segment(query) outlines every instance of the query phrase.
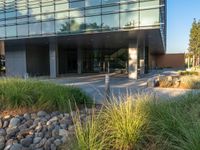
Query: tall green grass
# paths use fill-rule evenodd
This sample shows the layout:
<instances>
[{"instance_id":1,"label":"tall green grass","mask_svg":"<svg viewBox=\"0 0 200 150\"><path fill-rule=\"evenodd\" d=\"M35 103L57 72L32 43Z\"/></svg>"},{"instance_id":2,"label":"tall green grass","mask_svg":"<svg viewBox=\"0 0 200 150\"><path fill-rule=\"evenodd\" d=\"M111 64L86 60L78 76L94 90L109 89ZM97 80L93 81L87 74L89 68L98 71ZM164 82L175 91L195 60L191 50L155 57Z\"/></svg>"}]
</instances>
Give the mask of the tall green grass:
<instances>
[{"instance_id":1,"label":"tall green grass","mask_svg":"<svg viewBox=\"0 0 200 150\"><path fill-rule=\"evenodd\" d=\"M24 107L31 108L38 110L46 110L48 111L53 110L64 111L68 111L70 110L70 106L75 106L75 102L78 106L80 104L91 103L91 99L84 92L78 88L70 86L63 86L47 82L38 81L34 80L25 80L13 78L5 78L0 80L0 110L11 109L20 108Z\"/></svg>"},{"instance_id":2,"label":"tall green grass","mask_svg":"<svg viewBox=\"0 0 200 150\"><path fill-rule=\"evenodd\" d=\"M92 115L92 119L88 120L85 127L81 122L81 120L74 122L78 128L75 128L76 134L77 146L81 147L81 149L98 149L129 150L138 150L142 149L157 150L200 150L200 103L199 94L189 94L184 96L175 98L168 100L157 99L151 96L147 95L137 96L125 98L121 98L119 102L116 98L109 103L103 106L102 109L98 115ZM98 142L101 141L102 143Z\"/></svg>"}]
</instances>

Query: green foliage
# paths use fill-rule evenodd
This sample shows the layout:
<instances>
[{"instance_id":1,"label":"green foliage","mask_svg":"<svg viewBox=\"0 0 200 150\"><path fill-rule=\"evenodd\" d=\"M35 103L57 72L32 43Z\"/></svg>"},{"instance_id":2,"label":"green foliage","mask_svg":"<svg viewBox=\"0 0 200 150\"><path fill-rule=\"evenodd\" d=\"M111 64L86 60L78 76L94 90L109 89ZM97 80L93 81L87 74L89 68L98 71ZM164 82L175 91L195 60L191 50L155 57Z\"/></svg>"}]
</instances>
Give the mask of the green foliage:
<instances>
[{"instance_id":1,"label":"green foliage","mask_svg":"<svg viewBox=\"0 0 200 150\"><path fill-rule=\"evenodd\" d=\"M91 99L82 91L78 88L70 86L63 86L47 82L38 81L34 80L26 80L10 78L11 79L7 78L0 80L0 110L26 107L31 108L38 110L45 110L49 111L54 110L65 111L69 111L70 109L71 104L73 108L77 102L77 105L82 104L89 102L91 103Z\"/></svg>"},{"instance_id":2,"label":"green foliage","mask_svg":"<svg viewBox=\"0 0 200 150\"><path fill-rule=\"evenodd\" d=\"M196 19L194 19L190 33L190 39L189 48L189 52L193 53L193 55L199 55L200 53L200 21L197 22Z\"/></svg>"},{"instance_id":3,"label":"green foliage","mask_svg":"<svg viewBox=\"0 0 200 150\"><path fill-rule=\"evenodd\" d=\"M75 129L76 133L76 148L89 150L98 149L115 149L119 150L146 149L173 150L200 150L200 145L199 141L200 137L200 105L199 94L188 94L188 95L171 99L168 101L154 98L150 96L143 96L123 98L122 97L120 101L114 100L110 103L104 106L98 115L93 113L91 117L85 124L81 122L79 118L74 120L76 127Z\"/></svg>"},{"instance_id":4,"label":"green foliage","mask_svg":"<svg viewBox=\"0 0 200 150\"><path fill-rule=\"evenodd\" d=\"M178 74L183 76L188 75L197 75L198 77L199 73L200 72L194 71L178 71Z\"/></svg>"}]
</instances>

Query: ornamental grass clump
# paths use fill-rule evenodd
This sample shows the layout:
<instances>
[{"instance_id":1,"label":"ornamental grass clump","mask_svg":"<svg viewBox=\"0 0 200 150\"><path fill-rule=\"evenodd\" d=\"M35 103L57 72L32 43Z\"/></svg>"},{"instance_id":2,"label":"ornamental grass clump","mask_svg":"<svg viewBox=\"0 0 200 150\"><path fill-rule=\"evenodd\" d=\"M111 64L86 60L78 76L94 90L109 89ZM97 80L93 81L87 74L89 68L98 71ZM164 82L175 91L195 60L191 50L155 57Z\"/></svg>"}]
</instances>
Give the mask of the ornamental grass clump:
<instances>
[{"instance_id":1,"label":"ornamental grass clump","mask_svg":"<svg viewBox=\"0 0 200 150\"><path fill-rule=\"evenodd\" d=\"M99 114L96 114L93 108L92 113L89 117L88 116L84 122L81 119L79 111L77 111L75 117L74 115L73 120L75 127L75 131L76 143L74 143L74 147L72 147L72 149L83 150L102 150L106 149L106 137L104 132L103 132L104 130L100 124L101 124L100 120L99 119Z\"/></svg>"},{"instance_id":2,"label":"ornamental grass clump","mask_svg":"<svg viewBox=\"0 0 200 150\"><path fill-rule=\"evenodd\" d=\"M69 86L63 86L47 82L42 81L30 80L25 80L14 78L5 78L0 80L0 111L11 109L27 108L31 108L35 110L58 111L70 111L70 105L75 106L75 104L80 105L90 103L92 102L90 98L80 89L75 87Z\"/></svg>"}]
</instances>

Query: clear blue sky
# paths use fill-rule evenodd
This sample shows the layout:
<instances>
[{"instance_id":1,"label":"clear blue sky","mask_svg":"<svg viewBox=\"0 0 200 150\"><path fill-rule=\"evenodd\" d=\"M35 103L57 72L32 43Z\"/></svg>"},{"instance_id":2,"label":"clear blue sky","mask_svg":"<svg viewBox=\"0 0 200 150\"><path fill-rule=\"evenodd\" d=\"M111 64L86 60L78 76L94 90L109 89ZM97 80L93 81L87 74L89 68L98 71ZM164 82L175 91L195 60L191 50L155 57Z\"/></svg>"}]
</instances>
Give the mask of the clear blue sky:
<instances>
[{"instance_id":1,"label":"clear blue sky","mask_svg":"<svg viewBox=\"0 0 200 150\"><path fill-rule=\"evenodd\" d=\"M196 20L200 19L200 0L167 0L168 5L167 8L168 14L167 18L168 23L167 28L167 53L175 53L184 52L187 50L188 46L190 29L191 29L191 25L193 21L194 18L198 19Z\"/></svg>"}]
</instances>

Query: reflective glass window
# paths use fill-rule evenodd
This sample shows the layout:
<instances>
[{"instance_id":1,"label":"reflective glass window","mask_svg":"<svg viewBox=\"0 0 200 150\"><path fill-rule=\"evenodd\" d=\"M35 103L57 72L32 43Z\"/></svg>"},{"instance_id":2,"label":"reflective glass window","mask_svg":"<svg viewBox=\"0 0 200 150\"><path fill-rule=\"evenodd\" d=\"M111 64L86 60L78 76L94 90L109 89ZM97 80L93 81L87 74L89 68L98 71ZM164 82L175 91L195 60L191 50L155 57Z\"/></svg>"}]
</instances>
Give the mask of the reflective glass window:
<instances>
[{"instance_id":1,"label":"reflective glass window","mask_svg":"<svg viewBox=\"0 0 200 150\"><path fill-rule=\"evenodd\" d=\"M59 12L55 13L55 18L57 19L61 19L69 17L68 16L68 12L67 11L65 12Z\"/></svg>"},{"instance_id":2,"label":"reflective glass window","mask_svg":"<svg viewBox=\"0 0 200 150\"><path fill-rule=\"evenodd\" d=\"M5 27L0 27L0 38L5 37Z\"/></svg>"},{"instance_id":3,"label":"reflective glass window","mask_svg":"<svg viewBox=\"0 0 200 150\"><path fill-rule=\"evenodd\" d=\"M146 10L140 11L140 26L148 26L155 25L159 23L159 9L153 9L149 10Z\"/></svg>"},{"instance_id":4,"label":"reflective glass window","mask_svg":"<svg viewBox=\"0 0 200 150\"><path fill-rule=\"evenodd\" d=\"M67 3L62 3L64 4L59 4L55 5L56 12L57 11L61 11L70 9L69 8L69 4Z\"/></svg>"},{"instance_id":5,"label":"reflective glass window","mask_svg":"<svg viewBox=\"0 0 200 150\"><path fill-rule=\"evenodd\" d=\"M101 5L101 0L86 0L85 2L86 8L88 6L92 6Z\"/></svg>"},{"instance_id":6,"label":"reflective glass window","mask_svg":"<svg viewBox=\"0 0 200 150\"><path fill-rule=\"evenodd\" d=\"M16 26L15 25L13 26L7 26L6 29L6 36L8 37L12 37L16 36Z\"/></svg>"},{"instance_id":7,"label":"reflective glass window","mask_svg":"<svg viewBox=\"0 0 200 150\"><path fill-rule=\"evenodd\" d=\"M65 33L70 31L70 24L68 19L63 19L65 20L56 20L55 24L56 22L56 33Z\"/></svg>"},{"instance_id":8,"label":"reflective glass window","mask_svg":"<svg viewBox=\"0 0 200 150\"><path fill-rule=\"evenodd\" d=\"M137 27L138 25L139 18L139 14L138 11L133 11L135 12L129 12L121 13L120 16L120 27L122 28L133 27Z\"/></svg>"},{"instance_id":9,"label":"reflective glass window","mask_svg":"<svg viewBox=\"0 0 200 150\"><path fill-rule=\"evenodd\" d=\"M36 15L36 16L29 17L29 22L37 22L41 21L41 16L40 15Z\"/></svg>"},{"instance_id":10,"label":"reflective glass window","mask_svg":"<svg viewBox=\"0 0 200 150\"><path fill-rule=\"evenodd\" d=\"M82 10L74 10L72 11L71 9L70 13L70 17L80 17L84 15L84 11Z\"/></svg>"},{"instance_id":11,"label":"reflective glass window","mask_svg":"<svg viewBox=\"0 0 200 150\"><path fill-rule=\"evenodd\" d=\"M42 9L42 13L45 13L54 12L54 5L50 5L52 6L43 6Z\"/></svg>"},{"instance_id":12,"label":"reflective glass window","mask_svg":"<svg viewBox=\"0 0 200 150\"><path fill-rule=\"evenodd\" d=\"M40 8L31 8L33 9L29 9L29 15L38 14L40 14Z\"/></svg>"},{"instance_id":13,"label":"reflective glass window","mask_svg":"<svg viewBox=\"0 0 200 150\"><path fill-rule=\"evenodd\" d=\"M4 19L5 17L5 16L4 12L0 12L0 19Z\"/></svg>"},{"instance_id":14,"label":"reflective glass window","mask_svg":"<svg viewBox=\"0 0 200 150\"><path fill-rule=\"evenodd\" d=\"M91 30L100 29L101 27L101 16L94 16L90 17L86 17L86 24L85 22L86 26L86 30Z\"/></svg>"},{"instance_id":15,"label":"reflective glass window","mask_svg":"<svg viewBox=\"0 0 200 150\"><path fill-rule=\"evenodd\" d=\"M152 0L148 1L144 1L142 2L141 0L140 4L140 8L143 9L155 7L158 7L160 2L158 1L160 0Z\"/></svg>"},{"instance_id":16,"label":"reflective glass window","mask_svg":"<svg viewBox=\"0 0 200 150\"><path fill-rule=\"evenodd\" d=\"M80 8L84 7L85 3L84 1L79 1L77 2L71 2L70 4L70 8L73 9Z\"/></svg>"},{"instance_id":17,"label":"reflective glass window","mask_svg":"<svg viewBox=\"0 0 200 150\"><path fill-rule=\"evenodd\" d=\"M29 24L29 33L30 35L34 35L41 34L41 23L31 23L33 24Z\"/></svg>"},{"instance_id":18,"label":"reflective glass window","mask_svg":"<svg viewBox=\"0 0 200 150\"><path fill-rule=\"evenodd\" d=\"M120 6L120 10L123 11L136 10L139 8L139 3L130 3L126 4L121 4Z\"/></svg>"},{"instance_id":19,"label":"reflective glass window","mask_svg":"<svg viewBox=\"0 0 200 150\"><path fill-rule=\"evenodd\" d=\"M102 4L103 4L116 3L120 1L121 0L102 0Z\"/></svg>"},{"instance_id":20,"label":"reflective glass window","mask_svg":"<svg viewBox=\"0 0 200 150\"><path fill-rule=\"evenodd\" d=\"M70 20L70 31L73 32L77 32L81 31L85 29L84 18L74 18Z\"/></svg>"},{"instance_id":21,"label":"reflective glass window","mask_svg":"<svg viewBox=\"0 0 200 150\"><path fill-rule=\"evenodd\" d=\"M12 12L7 12L6 14L6 18L15 17L16 17L16 12L14 11Z\"/></svg>"},{"instance_id":22,"label":"reflective glass window","mask_svg":"<svg viewBox=\"0 0 200 150\"><path fill-rule=\"evenodd\" d=\"M28 15L28 10L26 9L24 10L17 10L17 16L21 16Z\"/></svg>"},{"instance_id":23,"label":"reflective glass window","mask_svg":"<svg viewBox=\"0 0 200 150\"><path fill-rule=\"evenodd\" d=\"M28 24L25 24L21 25L17 25L17 32L18 36L28 36Z\"/></svg>"},{"instance_id":24,"label":"reflective glass window","mask_svg":"<svg viewBox=\"0 0 200 150\"><path fill-rule=\"evenodd\" d=\"M103 15L102 18L102 28L106 29L107 30L113 30L119 28L119 14L111 14L109 15Z\"/></svg>"},{"instance_id":25,"label":"reflective glass window","mask_svg":"<svg viewBox=\"0 0 200 150\"><path fill-rule=\"evenodd\" d=\"M56 32L54 30L54 21L50 21L48 22L42 22L42 33L44 34L48 34Z\"/></svg>"},{"instance_id":26,"label":"reflective glass window","mask_svg":"<svg viewBox=\"0 0 200 150\"><path fill-rule=\"evenodd\" d=\"M102 9L102 13L109 13L118 12L119 10L119 6L114 6L110 7L103 7Z\"/></svg>"},{"instance_id":27,"label":"reflective glass window","mask_svg":"<svg viewBox=\"0 0 200 150\"><path fill-rule=\"evenodd\" d=\"M94 8L96 9L91 9L85 10L85 15L88 16L93 15L97 15L101 14L101 8Z\"/></svg>"},{"instance_id":28,"label":"reflective glass window","mask_svg":"<svg viewBox=\"0 0 200 150\"><path fill-rule=\"evenodd\" d=\"M28 18L18 18L17 21L18 24L23 23L27 23L28 22Z\"/></svg>"},{"instance_id":29,"label":"reflective glass window","mask_svg":"<svg viewBox=\"0 0 200 150\"><path fill-rule=\"evenodd\" d=\"M54 13L48 13L50 14L46 14L42 15L42 20L44 21L47 20L45 21L50 20L54 19Z\"/></svg>"}]
</instances>

